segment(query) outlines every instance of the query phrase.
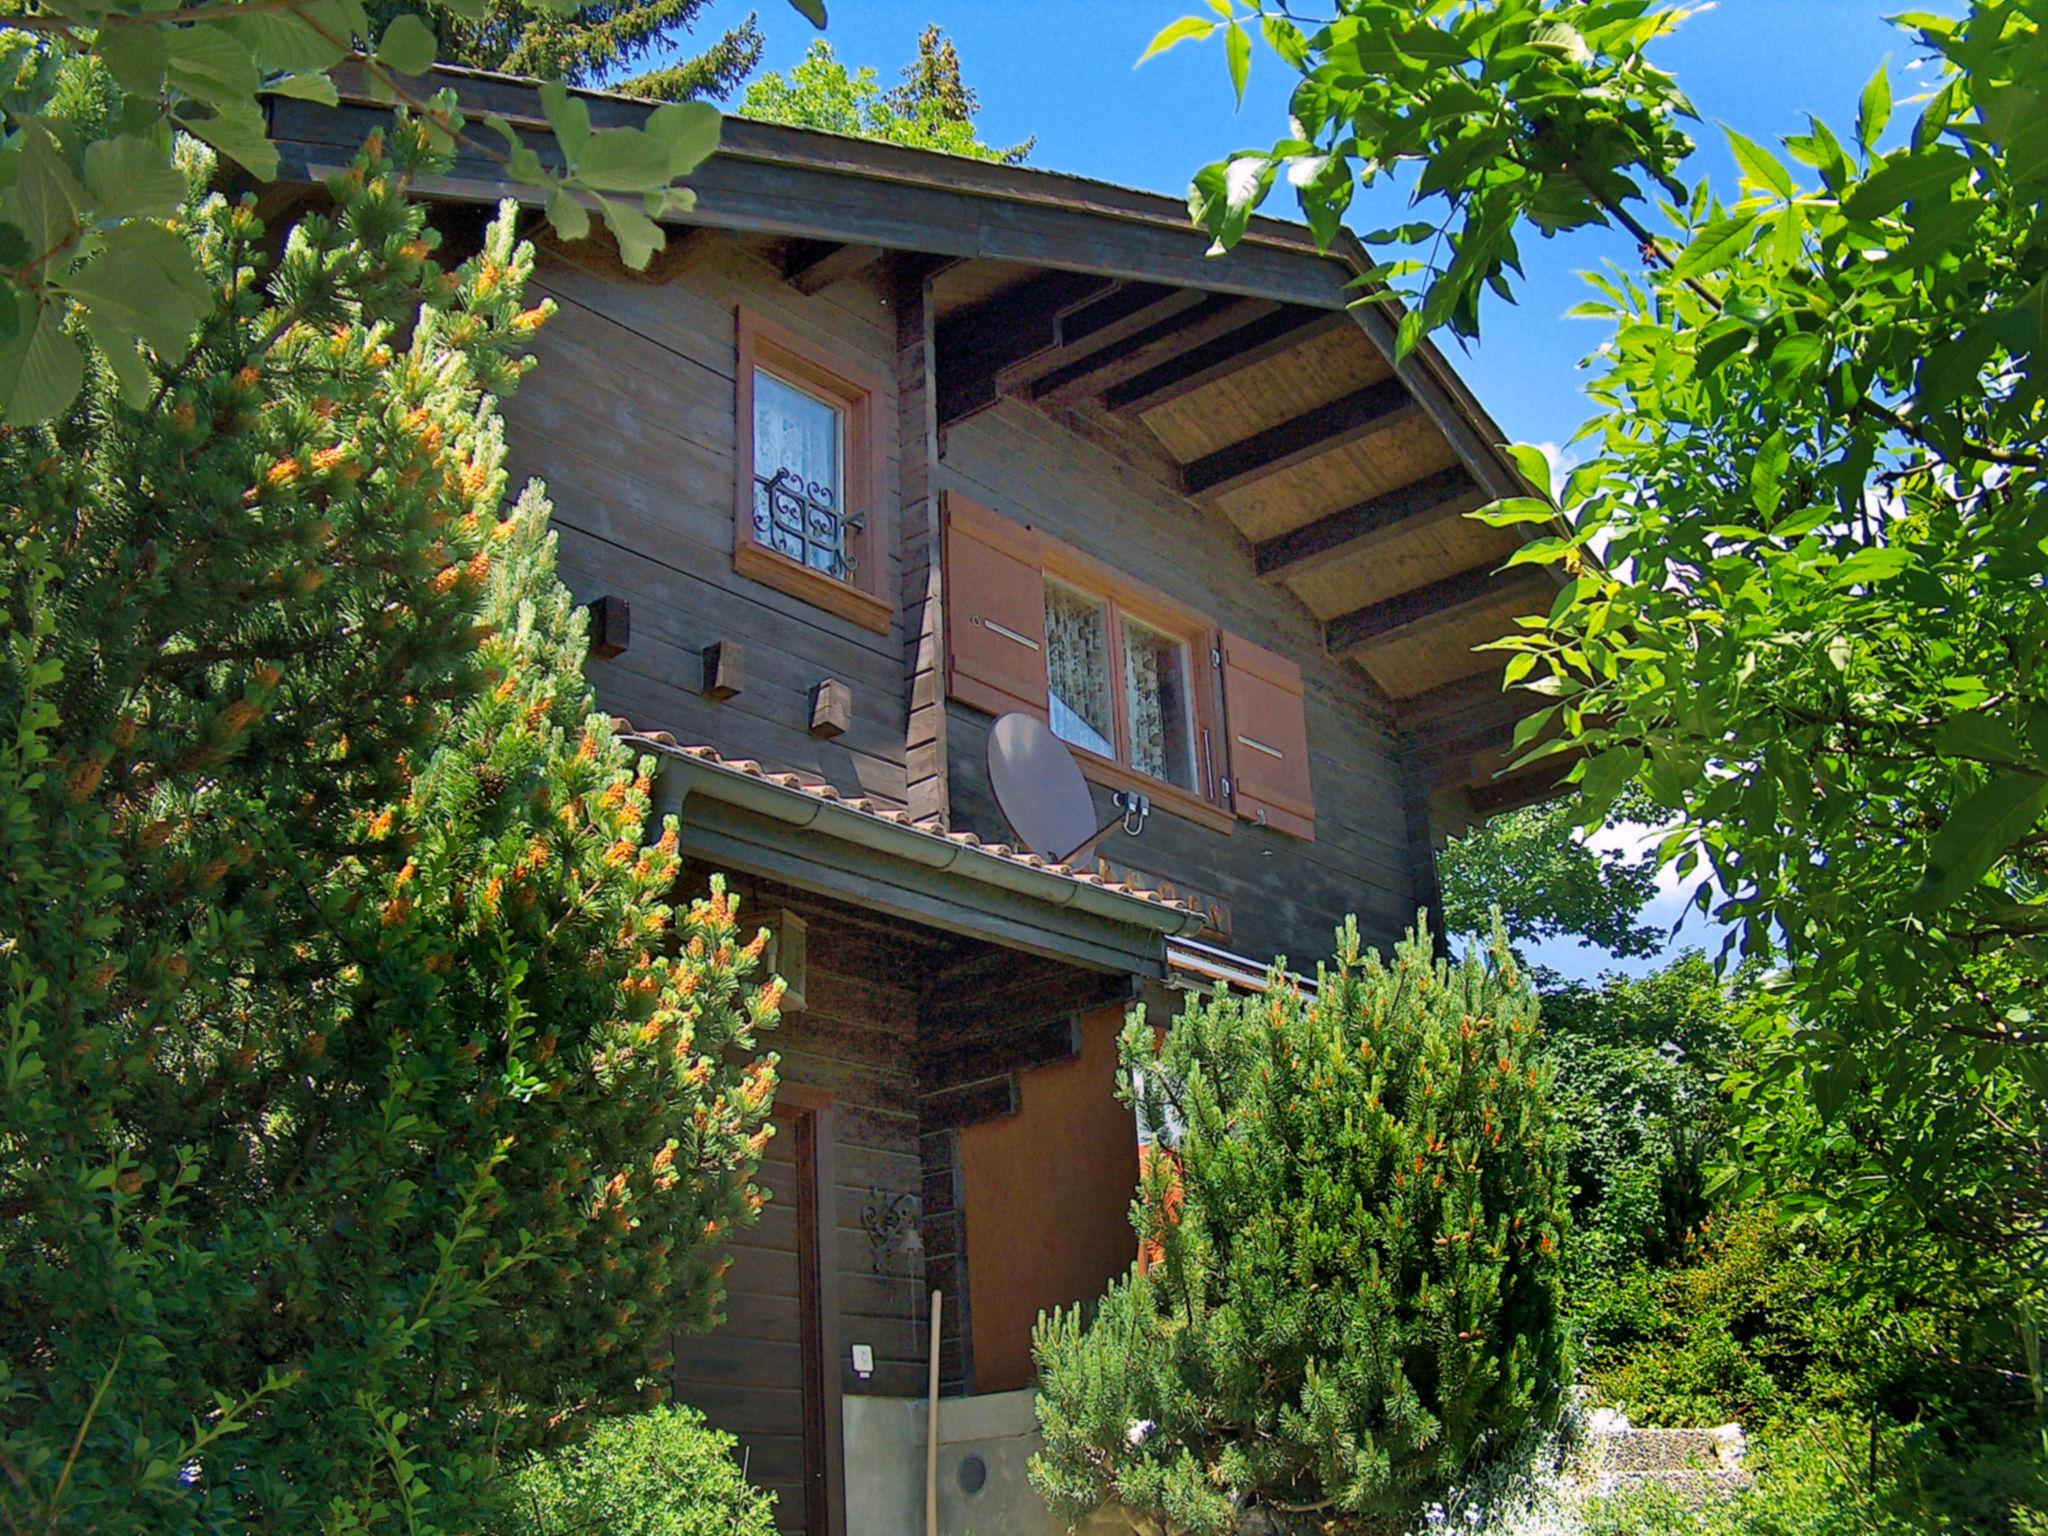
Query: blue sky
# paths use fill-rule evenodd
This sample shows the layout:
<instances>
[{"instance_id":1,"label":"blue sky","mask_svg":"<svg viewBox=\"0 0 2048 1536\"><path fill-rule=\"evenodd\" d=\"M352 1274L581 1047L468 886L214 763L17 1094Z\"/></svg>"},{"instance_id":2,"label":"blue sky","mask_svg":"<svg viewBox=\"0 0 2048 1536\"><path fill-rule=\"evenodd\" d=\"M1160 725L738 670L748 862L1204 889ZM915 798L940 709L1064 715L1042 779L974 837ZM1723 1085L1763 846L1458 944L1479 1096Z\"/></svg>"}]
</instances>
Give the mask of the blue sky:
<instances>
[{"instance_id":1,"label":"blue sky","mask_svg":"<svg viewBox=\"0 0 2048 1536\"><path fill-rule=\"evenodd\" d=\"M1219 46L1186 44L1134 70L1133 63L1159 28L1182 14L1206 9L1200 0L831 0L827 39L848 65L871 65L892 85L928 22L941 25L959 46L966 81L981 97L983 139L1003 146L1036 136L1030 164L1180 196L1195 168L1237 150L1267 145L1284 131L1288 73L1270 53L1256 51L1246 105L1234 113ZM1804 129L1808 110L1847 130L1864 84L1889 54L1897 107L1894 138L1916 115L1906 100L1920 93L1910 39L1882 19L1902 6L1865 0L1725 0L1686 22L1655 55L1679 80L1705 121L1694 130L1700 149L1688 169L1733 193L1734 166L1717 123L1764 142ZM1523 253L1528 273L1517 308L1488 300L1481 343L1453 360L1511 439L1556 447L1567 442L1587 414L1578 362L1601 338L1595 327L1561 318L1585 293L1576 274L1607 259L1634 263L1630 241L1604 232L1585 232L1554 241L1529 240ZM763 68L787 69L817 34L782 0L715 0L699 25L704 37L757 11L769 39ZM1587 976L1614 965L1607 956L1566 943L1542 946L1538 958L1566 974ZM1399 197L1362 200L1352 220L1361 231L1402 220ZM1684 912L1684 894L1669 887L1649 916L1667 927ZM1695 916L1679 942L1718 945L1719 939ZM1920 0L1919 8L1955 12L1955 0ZM1292 216L1292 200L1282 191L1268 210Z\"/></svg>"}]
</instances>

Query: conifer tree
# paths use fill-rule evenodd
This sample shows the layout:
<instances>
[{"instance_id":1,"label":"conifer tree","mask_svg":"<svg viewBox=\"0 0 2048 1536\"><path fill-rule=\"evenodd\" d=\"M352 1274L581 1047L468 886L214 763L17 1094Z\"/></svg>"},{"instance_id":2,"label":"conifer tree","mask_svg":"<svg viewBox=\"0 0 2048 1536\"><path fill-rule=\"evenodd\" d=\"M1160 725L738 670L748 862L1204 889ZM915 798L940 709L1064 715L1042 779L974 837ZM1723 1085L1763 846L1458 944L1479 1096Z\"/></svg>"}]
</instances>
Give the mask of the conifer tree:
<instances>
[{"instance_id":1,"label":"conifer tree","mask_svg":"<svg viewBox=\"0 0 2048 1536\"><path fill-rule=\"evenodd\" d=\"M1498 934L1489 958L1434 961L1426 934L1412 934L1385 966L1347 922L1310 998L1275 973L1264 996L1216 995L1191 1002L1160 1039L1139 1010L1121 1037L1123 1091L1167 1156L1150 1158L1132 1219L1155 1258L1112 1286L1090 1317L1080 1307L1042 1319L1035 1337L1045 1449L1032 1461L1031 1478L1056 1512L1074 1518L1111 1503L1146 1532L1224 1534L1246 1525L1323 1533L1367 1531L1506 1448L1558 1406L1566 1376L1557 1271L1566 1214L1559 1194L1533 995Z\"/></svg>"},{"instance_id":2,"label":"conifer tree","mask_svg":"<svg viewBox=\"0 0 2048 1536\"><path fill-rule=\"evenodd\" d=\"M567 7L544 0L494 0L476 7L474 17L406 0L370 0L370 35L380 36L392 17L407 12L428 16L436 28L438 62L517 74L574 86L603 87L662 101L698 99L724 100L758 65L765 43L756 12L720 34L707 49L641 70L635 67L686 48L711 0L598 0L595 4Z\"/></svg>"},{"instance_id":3,"label":"conifer tree","mask_svg":"<svg viewBox=\"0 0 2048 1536\"><path fill-rule=\"evenodd\" d=\"M213 297L176 364L148 352L147 408L132 408L102 352L73 408L48 425L0 430L0 1524L9 1530L439 1532L490 1529L496 1473L599 1415L660 1397L670 1334L709 1324L720 1292L712 1248L762 1200L745 1178L767 1140L775 1058L756 1054L780 993L748 979L757 959L722 888L672 913L677 834L648 828L651 765L614 738L581 677L585 623L555 575L545 499L531 487L508 507L497 397L518 383L526 339L549 310L522 304L532 251L514 244L510 203L460 270L444 272L410 179L441 164L421 123L403 116L330 185L333 210L300 217L277 258L251 208L194 193L180 222ZM184 143L192 185L207 185L212 157Z\"/></svg>"}]
</instances>

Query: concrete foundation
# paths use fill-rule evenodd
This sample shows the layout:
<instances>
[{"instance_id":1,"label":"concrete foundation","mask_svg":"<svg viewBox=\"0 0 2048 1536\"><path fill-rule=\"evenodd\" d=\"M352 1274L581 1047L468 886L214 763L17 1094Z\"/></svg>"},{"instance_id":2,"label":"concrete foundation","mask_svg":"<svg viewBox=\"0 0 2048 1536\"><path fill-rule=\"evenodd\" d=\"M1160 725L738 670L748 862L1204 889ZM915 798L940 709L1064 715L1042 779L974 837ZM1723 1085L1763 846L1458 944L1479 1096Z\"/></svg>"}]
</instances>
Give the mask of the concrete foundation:
<instances>
[{"instance_id":1,"label":"concrete foundation","mask_svg":"<svg viewBox=\"0 0 2048 1536\"><path fill-rule=\"evenodd\" d=\"M1041 1443L1035 1420L1033 1390L1023 1390L978 1396L941 1398L937 1487L940 1536L1065 1536L1067 1526L1053 1518L1027 1480L1025 1463ZM848 1536L923 1536L926 1400L847 1396L842 1401L845 1436L846 1498ZM1089 1525L1087 1531L1122 1532L1124 1525Z\"/></svg>"}]
</instances>

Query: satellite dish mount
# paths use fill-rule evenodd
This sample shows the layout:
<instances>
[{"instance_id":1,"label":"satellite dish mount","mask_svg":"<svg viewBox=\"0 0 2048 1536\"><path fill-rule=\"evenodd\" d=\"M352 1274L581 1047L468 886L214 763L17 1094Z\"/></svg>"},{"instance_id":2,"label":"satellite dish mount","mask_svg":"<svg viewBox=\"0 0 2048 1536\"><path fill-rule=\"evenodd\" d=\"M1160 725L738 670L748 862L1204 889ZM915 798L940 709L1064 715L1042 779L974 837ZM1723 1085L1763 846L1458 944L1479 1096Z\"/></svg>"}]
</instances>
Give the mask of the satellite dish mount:
<instances>
[{"instance_id":1,"label":"satellite dish mount","mask_svg":"<svg viewBox=\"0 0 2048 1536\"><path fill-rule=\"evenodd\" d=\"M1120 826L1127 836L1139 836L1152 809L1150 797L1136 790L1118 790L1111 798L1116 814L1097 826L1094 802L1071 750L1037 717L1015 712L1001 716L991 730L987 760L991 788L999 808L1022 846L1055 863L1070 865Z\"/></svg>"}]
</instances>

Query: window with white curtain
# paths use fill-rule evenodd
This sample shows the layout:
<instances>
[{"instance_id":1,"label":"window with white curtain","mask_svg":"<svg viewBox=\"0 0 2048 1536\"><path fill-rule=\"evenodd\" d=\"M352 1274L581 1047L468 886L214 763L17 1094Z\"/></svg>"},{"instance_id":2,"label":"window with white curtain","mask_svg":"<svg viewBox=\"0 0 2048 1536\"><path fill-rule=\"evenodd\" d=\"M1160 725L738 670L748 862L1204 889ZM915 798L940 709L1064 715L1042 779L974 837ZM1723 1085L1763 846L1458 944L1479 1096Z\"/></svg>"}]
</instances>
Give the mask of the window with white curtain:
<instances>
[{"instance_id":1,"label":"window with white curtain","mask_svg":"<svg viewBox=\"0 0 2048 1536\"><path fill-rule=\"evenodd\" d=\"M1182 789L1197 789L1196 728L1187 641L1123 611L1113 599L1091 594L1062 580L1048 578L1045 585L1046 655L1050 725L1055 734L1076 747Z\"/></svg>"}]
</instances>

